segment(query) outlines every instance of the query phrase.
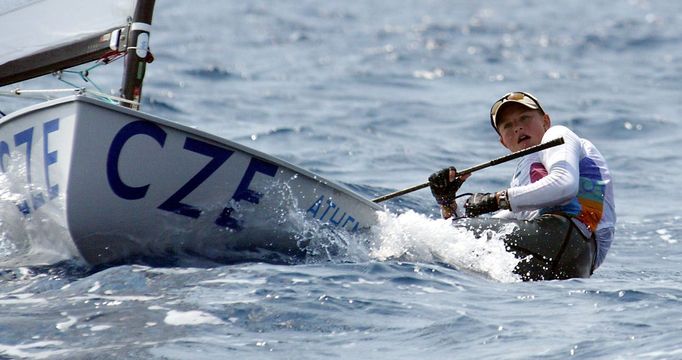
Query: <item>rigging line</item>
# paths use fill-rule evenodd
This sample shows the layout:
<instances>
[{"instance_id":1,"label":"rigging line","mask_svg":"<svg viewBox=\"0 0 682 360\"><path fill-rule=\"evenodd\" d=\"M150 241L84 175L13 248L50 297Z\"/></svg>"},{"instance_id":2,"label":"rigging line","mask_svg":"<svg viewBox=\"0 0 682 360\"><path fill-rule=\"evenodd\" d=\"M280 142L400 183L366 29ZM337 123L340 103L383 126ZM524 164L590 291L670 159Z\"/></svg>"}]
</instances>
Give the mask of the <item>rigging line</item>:
<instances>
[{"instance_id":1,"label":"rigging line","mask_svg":"<svg viewBox=\"0 0 682 360\"><path fill-rule=\"evenodd\" d=\"M97 92L93 92L91 91L94 95L104 101L114 104L115 102L108 96L96 95L99 94L104 94L100 88L93 82L92 81L88 81L87 78L83 78L83 74L80 74L81 76L86 82L90 82L91 85L97 89ZM66 80L61 77L63 76L58 76L58 79L63 82L75 88L81 89L81 93L85 93L86 89L82 87L78 87L77 85ZM72 71L67 71L66 72L74 73L78 73L80 72Z\"/></svg>"},{"instance_id":2,"label":"rigging line","mask_svg":"<svg viewBox=\"0 0 682 360\"><path fill-rule=\"evenodd\" d=\"M95 82L91 80L88 76L89 71L87 70L85 70L85 74L80 74L84 81L88 82L100 93L104 93L104 92Z\"/></svg>"},{"instance_id":3,"label":"rigging line","mask_svg":"<svg viewBox=\"0 0 682 360\"><path fill-rule=\"evenodd\" d=\"M89 73L88 69L84 70L63 70L62 73L68 73L75 74L79 75L82 80L87 83L90 83L97 91L102 92L103 92L101 88L88 77ZM58 79L63 82L75 88L80 88L79 86L72 82L65 80L62 76L58 76Z\"/></svg>"},{"instance_id":4,"label":"rigging line","mask_svg":"<svg viewBox=\"0 0 682 360\"><path fill-rule=\"evenodd\" d=\"M99 93L104 93L104 90L93 81L89 76L89 72L101 66L109 64L121 58L125 55L123 52L116 52L116 53L103 56L102 58L98 60L91 66L87 68L81 72L81 76L84 81L88 82L94 86Z\"/></svg>"},{"instance_id":5,"label":"rigging line","mask_svg":"<svg viewBox=\"0 0 682 360\"><path fill-rule=\"evenodd\" d=\"M61 74L59 77L58 75L58 80L59 80L67 84L68 85L72 86L74 88L81 88L74 83L68 81L62 78Z\"/></svg>"},{"instance_id":6,"label":"rigging line","mask_svg":"<svg viewBox=\"0 0 682 360\"><path fill-rule=\"evenodd\" d=\"M68 73L77 74L83 81L92 85L97 91L90 91L90 93L104 101L114 104L117 102L111 99L116 98L111 95L107 95L101 87L89 77L91 71L101 66L109 64L125 56L125 53L116 51L105 54L92 65L82 70L63 70L59 73ZM58 75L58 79L71 86L78 88L76 84L69 82Z\"/></svg>"}]
</instances>

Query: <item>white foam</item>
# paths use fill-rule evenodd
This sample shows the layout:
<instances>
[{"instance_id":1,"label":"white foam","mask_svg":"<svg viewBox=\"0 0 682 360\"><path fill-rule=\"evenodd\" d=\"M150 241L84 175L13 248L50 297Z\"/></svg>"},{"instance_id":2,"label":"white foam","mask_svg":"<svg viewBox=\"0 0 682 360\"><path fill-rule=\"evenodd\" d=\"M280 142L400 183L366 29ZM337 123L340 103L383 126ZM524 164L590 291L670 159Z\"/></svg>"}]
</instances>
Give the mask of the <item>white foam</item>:
<instances>
[{"instance_id":1,"label":"white foam","mask_svg":"<svg viewBox=\"0 0 682 360\"><path fill-rule=\"evenodd\" d=\"M107 330L111 328L113 326L109 325L96 325L91 327L91 331L96 332Z\"/></svg>"},{"instance_id":2,"label":"white foam","mask_svg":"<svg viewBox=\"0 0 682 360\"><path fill-rule=\"evenodd\" d=\"M25 161L19 161L15 154L11 156L11 163L14 163L14 169L5 173L0 173L0 260L9 266L15 265L37 265L52 264L60 261L78 258L79 254L68 233L63 214L64 208L64 199L63 195L51 200L37 211L32 212L30 216L26 216L17 208L17 204L25 199L27 191L32 189L25 186L26 178L26 168ZM33 183L33 191L47 192Z\"/></svg>"},{"instance_id":3,"label":"white foam","mask_svg":"<svg viewBox=\"0 0 682 360\"><path fill-rule=\"evenodd\" d=\"M101 288L101 285L99 281L95 281L95 282L91 288L86 292L91 293L95 292Z\"/></svg>"},{"instance_id":4,"label":"white foam","mask_svg":"<svg viewBox=\"0 0 682 360\"><path fill-rule=\"evenodd\" d=\"M292 278L291 281L292 284L309 284L310 282L311 281L307 279L297 278Z\"/></svg>"},{"instance_id":5,"label":"white foam","mask_svg":"<svg viewBox=\"0 0 682 360\"><path fill-rule=\"evenodd\" d=\"M189 311L185 312L173 310L170 310L167 314L164 320L166 324L175 326L192 325L211 324L216 325L223 324L222 320L210 314L200 311Z\"/></svg>"},{"instance_id":6,"label":"white foam","mask_svg":"<svg viewBox=\"0 0 682 360\"><path fill-rule=\"evenodd\" d=\"M227 284L250 285L262 285L266 283L266 279L264 278L250 280L244 279L240 279L222 278L220 279L216 279L200 281L199 284Z\"/></svg>"},{"instance_id":7,"label":"white foam","mask_svg":"<svg viewBox=\"0 0 682 360\"><path fill-rule=\"evenodd\" d=\"M76 323L78 319L76 317L72 316L67 316L67 320L63 322L57 323L56 326L57 329L63 332L67 330ZM62 315L66 315L64 312Z\"/></svg>"},{"instance_id":8,"label":"white foam","mask_svg":"<svg viewBox=\"0 0 682 360\"><path fill-rule=\"evenodd\" d=\"M64 345L62 341L38 341L40 342L16 345L10 345L0 344L0 354L18 358L44 359L69 353L73 351L69 349L51 350L43 350L47 348Z\"/></svg>"},{"instance_id":9,"label":"white foam","mask_svg":"<svg viewBox=\"0 0 682 360\"><path fill-rule=\"evenodd\" d=\"M47 303L47 300L43 298L2 298L4 299L0 299L0 305L25 305L42 304Z\"/></svg>"},{"instance_id":10,"label":"white foam","mask_svg":"<svg viewBox=\"0 0 682 360\"><path fill-rule=\"evenodd\" d=\"M176 268L154 268L143 266L135 265L133 269L134 272L145 272L153 274L175 275L192 274L200 272L207 271L205 269L193 268L192 267L182 268L174 267Z\"/></svg>"},{"instance_id":11,"label":"white foam","mask_svg":"<svg viewBox=\"0 0 682 360\"><path fill-rule=\"evenodd\" d=\"M35 295L32 293L25 293L21 291L23 291L29 287L30 285L29 286L25 286L18 289L16 289L8 293L13 298L21 299L25 299L33 297ZM0 297L4 298L6 296L4 295L0 296Z\"/></svg>"},{"instance_id":12,"label":"white foam","mask_svg":"<svg viewBox=\"0 0 682 360\"><path fill-rule=\"evenodd\" d=\"M660 229L656 230L657 235L658 234L661 239L670 244L674 244L677 243L677 240L672 237L672 236L667 229Z\"/></svg>"},{"instance_id":13,"label":"white foam","mask_svg":"<svg viewBox=\"0 0 682 360\"><path fill-rule=\"evenodd\" d=\"M438 219L432 219L411 210L405 213L397 215L386 212L379 212L379 223L374 229L377 240L372 249L371 256L379 260L398 259L419 262L444 262L457 268L461 268L484 273L496 280L504 282L515 282L521 280L513 271L519 260L512 254L506 251L502 238L514 228L506 228L498 233L492 233L490 239L486 236L477 238L472 231L459 227L454 227L450 220Z\"/></svg>"}]
</instances>

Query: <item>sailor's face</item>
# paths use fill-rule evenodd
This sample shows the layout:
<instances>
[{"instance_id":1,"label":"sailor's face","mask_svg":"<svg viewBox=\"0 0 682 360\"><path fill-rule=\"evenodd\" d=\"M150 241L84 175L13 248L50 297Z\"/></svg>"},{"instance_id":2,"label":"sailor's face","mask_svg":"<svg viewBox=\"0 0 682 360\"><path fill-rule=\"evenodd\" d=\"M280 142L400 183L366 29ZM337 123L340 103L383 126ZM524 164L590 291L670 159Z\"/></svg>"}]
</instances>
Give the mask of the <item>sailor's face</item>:
<instances>
[{"instance_id":1,"label":"sailor's face","mask_svg":"<svg viewBox=\"0 0 682 360\"><path fill-rule=\"evenodd\" d=\"M550 126L550 119L548 115L536 110L531 109L519 104L514 103L510 103L500 110L497 116L498 122L498 130L500 134L500 143L511 151L515 152L541 143L543 135Z\"/></svg>"}]
</instances>

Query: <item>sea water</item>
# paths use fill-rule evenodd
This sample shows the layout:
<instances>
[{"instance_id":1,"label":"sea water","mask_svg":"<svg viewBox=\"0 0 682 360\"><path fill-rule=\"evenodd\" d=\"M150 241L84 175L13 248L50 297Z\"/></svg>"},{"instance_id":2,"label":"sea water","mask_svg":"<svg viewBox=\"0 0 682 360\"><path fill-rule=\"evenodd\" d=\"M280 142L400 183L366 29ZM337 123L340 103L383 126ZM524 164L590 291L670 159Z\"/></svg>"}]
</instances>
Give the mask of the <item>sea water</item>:
<instances>
[{"instance_id":1,"label":"sea water","mask_svg":"<svg viewBox=\"0 0 682 360\"><path fill-rule=\"evenodd\" d=\"M511 273L515 262L497 241L482 242L442 221L428 189L387 202L378 226L362 240L347 236L310 239L322 244L332 238L338 251L328 252L322 246L308 258L292 264L247 263L223 264L188 257L170 265L133 264L93 270L71 261L43 267L6 266L0 270L0 358L127 359L308 359L331 358L356 359L566 359L673 359L682 358L682 253L679 203L682 94L682 4L667 1L398 1L203 1L199 2L159 1L156 6L150 45L156 60L148 66L142 110L251 146L337 181L370 198L423 182L430 173L446 166L467 167L506 154L489 124L489 106L507 91L526 90L538 96L555 124L563 124L590 140L605 154L614 178L618 220L615 240L605 262L590 279L522 283ZM476 173L463 185L462 192L492 192L506 187L515 164L504 164ZM21 231L9 208L0 208L0 259L7 260L29 244L11 235ZM118 72L97 68L90 76L101 89L118 89ZM55 78L48 76L21 85L27 88L64 87ZM0 110L6 113L27 105L28 100L3 98Z\"/></svg>"}]
</instances>

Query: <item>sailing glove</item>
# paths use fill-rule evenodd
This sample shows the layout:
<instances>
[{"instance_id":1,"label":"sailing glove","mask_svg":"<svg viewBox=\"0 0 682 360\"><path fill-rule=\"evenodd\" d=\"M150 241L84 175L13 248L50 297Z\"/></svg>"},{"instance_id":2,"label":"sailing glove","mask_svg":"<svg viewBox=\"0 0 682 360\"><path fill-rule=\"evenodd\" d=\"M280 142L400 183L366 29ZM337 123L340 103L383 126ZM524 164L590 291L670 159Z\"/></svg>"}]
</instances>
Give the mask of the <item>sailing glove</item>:
<instances>
[{"instance_id":1,"label":"sailing glove","mask_svg":"<svg viewBox=\"0 0 682 360\"><path fill-rule=\"evenodd\" d=\"M465 210L466 217L473 217L492 212L496 211L500 209L496 196L496 193L476 193L467 199L467 200L464 206Z\"/></svg>"},{"instance_id":2,"label":"sailing glove","mask_svg":"<svg viewBox=\"0 0 682 360\"><path fill-rule=\"evenodd\" d=\"M449 167L434 173L429 177L429 185L432 193L438 204L453 212L456 207L456 193L464 182L464 180L456 175L457 171L455 167ZM454 172L455 176L454 180L450 181L450 172Z\"/></svg>"}]
</instances>

